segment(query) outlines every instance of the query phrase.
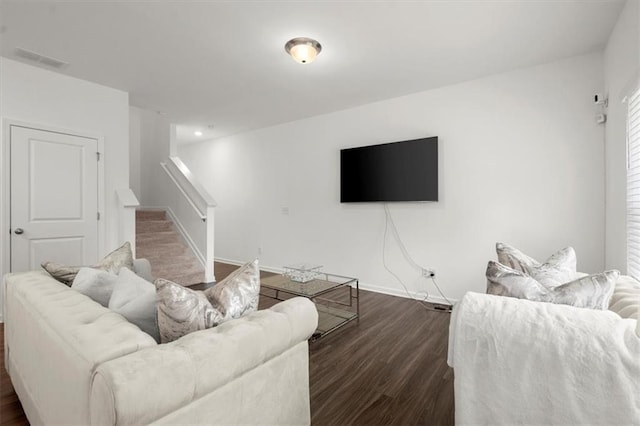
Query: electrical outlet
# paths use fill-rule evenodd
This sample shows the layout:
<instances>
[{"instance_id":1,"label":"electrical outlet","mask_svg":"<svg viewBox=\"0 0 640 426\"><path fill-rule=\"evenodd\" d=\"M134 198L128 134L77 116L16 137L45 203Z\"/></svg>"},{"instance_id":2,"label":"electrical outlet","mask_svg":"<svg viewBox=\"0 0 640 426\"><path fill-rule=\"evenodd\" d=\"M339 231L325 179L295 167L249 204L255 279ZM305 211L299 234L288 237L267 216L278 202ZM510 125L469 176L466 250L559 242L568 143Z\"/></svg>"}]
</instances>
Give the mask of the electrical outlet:
<instances>
[{"instance_id":1,"label":"electrical outlet","mask_svg":"<svg viewBox=\"0 0 640 426\"><path fill-rule=\"evenodd\" d=\"M435 269L429 268L423 268L422 271L422 276L426 278L431 278L435 277L436 273Z\"/></svg>"},{"instance_id":2,"label":"electrical outlet","mask_svg":"<svg viewBox=\"0 0 640 426\"><path fill-rule=\"evenodd\" d=\"M262 248L263 247L259 246L257 252L258 250L258 255L261 255L262 253Z\"/></svg>"}]
</instances>

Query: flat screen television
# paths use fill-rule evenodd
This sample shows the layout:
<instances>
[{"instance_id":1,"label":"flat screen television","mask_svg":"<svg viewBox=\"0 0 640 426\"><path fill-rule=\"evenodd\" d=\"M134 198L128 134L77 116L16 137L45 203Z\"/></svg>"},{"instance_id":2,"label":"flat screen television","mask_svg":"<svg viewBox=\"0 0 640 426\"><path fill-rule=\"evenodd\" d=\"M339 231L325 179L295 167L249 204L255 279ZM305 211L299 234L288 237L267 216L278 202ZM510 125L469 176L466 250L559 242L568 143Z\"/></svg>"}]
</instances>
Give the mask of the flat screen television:
<instances>
[{"instance_id":1,"label":"flat screen television","mask_svg":"<svg viewBox=\"0 0 640 426\"><path fill-rule=\"evenodd\" d=\"M434 201L438 201L438 137L433 137L345 149L340 150L340 195L342 203L361 202Z\"/></svg>"}]
</instances>

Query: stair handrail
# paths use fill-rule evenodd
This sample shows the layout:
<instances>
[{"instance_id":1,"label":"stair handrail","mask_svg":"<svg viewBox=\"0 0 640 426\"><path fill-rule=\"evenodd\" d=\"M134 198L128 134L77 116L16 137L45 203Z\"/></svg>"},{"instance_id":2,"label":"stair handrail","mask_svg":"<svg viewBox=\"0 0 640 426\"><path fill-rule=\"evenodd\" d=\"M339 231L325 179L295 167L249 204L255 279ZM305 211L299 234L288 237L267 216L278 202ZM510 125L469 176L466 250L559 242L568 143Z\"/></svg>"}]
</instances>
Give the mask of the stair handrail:
<instances>
[{"instance_id":1,"label":"stair handrail","mask_svg":"<svg viewBox=\"0 0 640 426\"><path fill-rule=\"evenodd\" d=\"M216 207L217 203L203 187L187 166L177 157L173 156L168 158L167 162L160 162L162 167L180 191L191 206L204 222L207 220L207 213L209 208Z\"/></svg>"},{"instance_id":2,"label":"stair handrail","mask_svg":"<svg viewBox=\"0 0 640 426\"><path fill-rule=\"evenodd\" d=\"M214 199L202 186L194 175L185 164L181 161L179 157L169 156L166 162L161 162L160 165L164 170L199 218L204 222L204 229L192 232L200 232L204 231L205 243L203 249L198 249L197 244L193 242L193 237L189 235L187 230L183 228L185 237L188 241L190 246L204 267L205 271L205 282L215 282L214 269L214 209L217 205ZM179 216L175 218L179 221Z\"/></svg>"}]
</instances>

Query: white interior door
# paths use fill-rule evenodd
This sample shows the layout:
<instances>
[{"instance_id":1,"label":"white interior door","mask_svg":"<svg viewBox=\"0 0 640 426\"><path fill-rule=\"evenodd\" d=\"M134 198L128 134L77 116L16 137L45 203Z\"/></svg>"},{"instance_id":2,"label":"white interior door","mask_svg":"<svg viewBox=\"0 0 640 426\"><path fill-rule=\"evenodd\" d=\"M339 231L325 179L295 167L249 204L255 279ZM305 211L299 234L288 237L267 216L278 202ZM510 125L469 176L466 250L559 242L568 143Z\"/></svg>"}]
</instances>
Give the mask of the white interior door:
<instances>
[{"instance_id":1,"label":"white interior door","mask_svg":"<svg viewBox=\"0 0 640 426\"><path fill-rule=\"evenodd\" d=\"M86 265L96 262L98 250L97 140L89 138L11 125L10 131L10 163L11 272L17 272L38 269L41 262L50 260L70 265Z\"/></svg>"}]
</instances>

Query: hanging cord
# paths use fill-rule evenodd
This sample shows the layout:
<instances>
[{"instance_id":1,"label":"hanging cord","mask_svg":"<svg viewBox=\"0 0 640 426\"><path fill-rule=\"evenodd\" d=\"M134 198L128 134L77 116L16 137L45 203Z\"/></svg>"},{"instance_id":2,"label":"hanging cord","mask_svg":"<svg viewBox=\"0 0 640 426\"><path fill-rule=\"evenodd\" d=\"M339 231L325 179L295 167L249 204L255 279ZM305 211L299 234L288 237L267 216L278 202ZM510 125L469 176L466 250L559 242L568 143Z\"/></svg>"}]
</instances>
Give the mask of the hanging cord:
<instances>
[{"instance_id":1,"label":"hanging cord","mask_svg":"<svg viewBox=\"0 0 640 426\"><path fill-rule=\"evenodd\" d=\"M384 203L385 217L386 218L383 245L383 265L387 271L395 277L397 281L401 284L405 291L413 300L418 300L411 296L407 288L399 277L388 268L385 258L387 234L387 229L390 222L392 231L392 232L400 248L403 255L407 261L421 272L429 268L424 268L415 262L409 253L401 239L392 217L387 203ZM430 277L440 296L452 306L453 304L443 293L437 283L435 276ZM429 293L425 289L426 295L423 302L429 297Z\"/></svg>"},{"instance_id":2,"label":"hanging cord","mask_svg":"<svg viewBox=\"0 0 640 426\"><path fill-rule=\"evenodd\" d=\"M429 296L429 292L425 290L426 295L422 300L415 298L408 290L402 279L389 268L386 262L386 249L387 237L389 225L389 216L386 204L385 205L385 209L386 217L384 233L383 242L382 253L382 257L383 265L387 272L390 273L403 288L405 291L408 297L414 300L424 307L425 309L429 310L429 307L425 303Z\"/></svg>"}]
</instances>

